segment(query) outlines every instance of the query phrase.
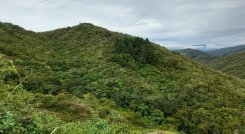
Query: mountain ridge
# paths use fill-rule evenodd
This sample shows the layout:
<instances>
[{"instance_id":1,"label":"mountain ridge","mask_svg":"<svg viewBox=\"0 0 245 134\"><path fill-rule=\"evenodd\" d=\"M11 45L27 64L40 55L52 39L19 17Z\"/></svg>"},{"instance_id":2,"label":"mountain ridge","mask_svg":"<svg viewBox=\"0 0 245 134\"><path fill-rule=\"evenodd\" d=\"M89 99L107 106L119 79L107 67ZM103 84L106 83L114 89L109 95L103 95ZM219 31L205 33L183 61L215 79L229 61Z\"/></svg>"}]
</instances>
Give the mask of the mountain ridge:
<instances>
[{"instance_id":1,"label":"mountain ridge","mask_svg":"<svg viewBox=\"0 0 245 134\"><path fill-rule=\"evenodd\" d=\"M223 56L239 52L244 51L245 51L245 45L235 45L237 46L228 47L215 50L208 51L209 54L213 56Z\"/></svg>"}]
</instances>

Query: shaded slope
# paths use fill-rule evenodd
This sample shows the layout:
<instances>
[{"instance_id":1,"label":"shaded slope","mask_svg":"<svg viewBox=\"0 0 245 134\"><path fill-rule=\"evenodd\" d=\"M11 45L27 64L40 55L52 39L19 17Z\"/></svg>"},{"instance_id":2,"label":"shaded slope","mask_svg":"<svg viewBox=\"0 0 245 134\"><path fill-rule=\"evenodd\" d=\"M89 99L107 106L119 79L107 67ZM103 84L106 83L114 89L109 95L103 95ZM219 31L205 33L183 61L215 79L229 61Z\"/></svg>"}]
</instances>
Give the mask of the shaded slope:
<instances>
[{"instance_id":1,"label":"shaded slope","mask_svg":"<svg viewBox=\"0 0 245 134\"><path fill-rule=\"evenodd\" d=\"M244 81L234 78L228 76L205 67L155 44L143 39L109 31L105 29L88 24L81 24L77 26L41 33L26 32L18 29L14 33L22 37L22 39L7 33L5 39L1 39L1 52L13 59L15 63L23 75L27 74L32 70L31 77L24 83L24 87L33 92L38 92L56 94L63 92L68 92L76 96L81 97L87 93L91 93L95 95L99 98L106 98L115 101L118 107L130 110L138 114L139 118L131 118L129 122L140 126L144 128L154 128L154 126L161 126L169 128L173 128L190 133L205 133L212 132L216 133L231 132L236 129L241 130L244 124L243 120L242 111L244 111ZM7 53L14 51L16 54ZM5 35L6 30L1 33ZM34 55L28 55L29 53Z\"/></svg>"}]
</instances>

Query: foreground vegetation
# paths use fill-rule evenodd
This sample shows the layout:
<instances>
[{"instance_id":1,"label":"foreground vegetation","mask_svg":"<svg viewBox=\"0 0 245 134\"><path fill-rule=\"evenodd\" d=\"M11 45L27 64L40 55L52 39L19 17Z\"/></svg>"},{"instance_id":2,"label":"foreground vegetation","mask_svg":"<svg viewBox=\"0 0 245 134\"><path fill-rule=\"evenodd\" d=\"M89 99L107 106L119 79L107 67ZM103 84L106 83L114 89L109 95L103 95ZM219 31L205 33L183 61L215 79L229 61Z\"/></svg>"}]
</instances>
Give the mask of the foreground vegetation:
<instances>
[{"instance_id":1,"label":"foreground vegetation","mask_svg":"<svg viewBox=\"0 0 245 134\"><path fill-rule=\"evenodd\" d=\"M155 44L148 40L119 33L111 32L105 29L88 24L82 24L75 26L42 33L35 33L11 24L0 23L0 52L4 55L1 59L1 105L0 133L53 133L92 133L145 133L170 130L185 133L223 133L244 132L244 113L245 100L244 96L245 82L241 80L210 69Z\"/></svg>"}]
</instances>

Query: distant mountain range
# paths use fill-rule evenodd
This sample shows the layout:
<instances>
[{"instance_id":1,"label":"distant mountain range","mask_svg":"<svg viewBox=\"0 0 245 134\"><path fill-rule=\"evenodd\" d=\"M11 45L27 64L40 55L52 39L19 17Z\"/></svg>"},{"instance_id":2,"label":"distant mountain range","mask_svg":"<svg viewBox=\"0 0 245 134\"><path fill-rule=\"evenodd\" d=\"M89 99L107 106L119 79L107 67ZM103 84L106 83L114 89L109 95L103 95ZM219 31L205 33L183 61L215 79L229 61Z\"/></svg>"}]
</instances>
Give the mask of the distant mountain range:
<instances>
[{"instance_id":1,"label":"distant mountain range","mask_svg":"<svg viewBox=\"0 0 245 134\"><path fill-rule=\"evenodd\" d=\"M229 74L240 77L241 78L245 78L245 45L240 45L238 46L228 47L205 52L200 50L192 49L187 49L175 50L185 56L201 63L206 64L215 69L217 69Z\"/></svg>"},{"instance_id":2,"label":"distant mountain range","mask_svg":"<svg viewBox=\"0 0 245 134\"><path fill-rule=\"evenodd\" d=\"M206 52L209 54L213 56L221 56L230 55L231 54L240 52L245 51L245 45L237 45L239 46L228 47L214 50Z\"/></svg>"},{"instance_id":3,"label":"distant mountain range","mask_svg":"<svg viewBox=\"0 0 245 134\"><path fill-rule=\"evenodd\" d=\"M208 64L210 66L214 68L222 71L228 74L232 74L232 75L240 77L245 79L245 51L240 52L234 53L220 57L215 58L215 59L210 61Z\"/></svg>"},{"instance_id":4,"label":"distant mountain range","mask_svg":"<svg viewBox=\"0 0 245 134\"><path fill-rule=\"evenodd\" d=\"M207 63L211 60L215 58L215 57L210 55L209 53L199 50L195 49L187 48L188 49L175 50L178 52L189 58L193 59L193 60L202 62L203 63Z\"/></svg>"}]
</instances>

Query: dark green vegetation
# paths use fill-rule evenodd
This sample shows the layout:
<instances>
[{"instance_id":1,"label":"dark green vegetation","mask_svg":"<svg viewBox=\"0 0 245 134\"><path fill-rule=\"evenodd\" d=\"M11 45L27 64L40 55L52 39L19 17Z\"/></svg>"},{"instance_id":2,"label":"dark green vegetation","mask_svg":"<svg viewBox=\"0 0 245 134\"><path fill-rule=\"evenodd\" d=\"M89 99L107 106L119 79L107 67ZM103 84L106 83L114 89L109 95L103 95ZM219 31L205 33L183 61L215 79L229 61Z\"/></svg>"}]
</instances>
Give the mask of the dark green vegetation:
<instances>
[{"instance_id":1,"label":"dark green vegetation","mask_svg":"<svg viewBox=\"0 0 245 134\"><path fill-rule=\"evenodd\" d=\"M100 133L104 134L117 133L144 133L156 130L169 130L190 133L223 133L244 132L244 128L245 82L241 80L210 69L155 44L147 40L109 31L105 29L88 24L81 24L76 26L40 33L31 32L10 24L0 23L0 52L5 55L1 60L1 90L0 94L1 104L0 133L52 133L76 133L93 134ZM5 59L13 60L13 62Z\"/></svg>"},{"instance_id":2,"label":"dark green vegetation","mask_svg":"<svg viewBox=\"0 0 245 134\"><path fill-rule=\"evenodd\" d=\"M178 50L176 51L187 57L196 61L207 65L213 68L221 71L228 74L232 75L237 76L244 79L245 77L245 45L242 45L238 46L219 49L207 52L204 52L199 50L191 49L186 49Z\"/></svg>"}]
</instances>

